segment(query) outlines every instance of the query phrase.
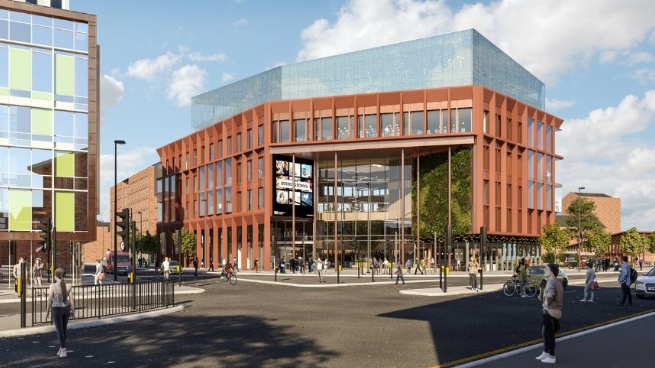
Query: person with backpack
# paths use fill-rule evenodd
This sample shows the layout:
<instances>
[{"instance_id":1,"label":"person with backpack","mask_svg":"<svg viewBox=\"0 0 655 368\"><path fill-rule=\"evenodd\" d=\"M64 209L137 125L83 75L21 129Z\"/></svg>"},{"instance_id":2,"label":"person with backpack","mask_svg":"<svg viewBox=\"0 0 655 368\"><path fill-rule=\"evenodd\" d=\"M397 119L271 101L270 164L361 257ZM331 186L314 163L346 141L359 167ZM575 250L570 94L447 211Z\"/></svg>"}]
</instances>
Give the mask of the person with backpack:
<instances>
[{"instance_id":1,"label":"person with backpack","mask_svg":"<svg viewBox=\"0 0 655 368\"><path fill-rule=\"evenodd\" d=\"M633 276L631 271L635 271L629 265L627 256L623 256L623 262L619 276L618 280L621 286L622 296L621 302L616 305L621 306L632 306L632 298L630 289L630 285L633 283L632 276ZM625 304L627 298L628 304Z\"/></svg>"}]
</instances>

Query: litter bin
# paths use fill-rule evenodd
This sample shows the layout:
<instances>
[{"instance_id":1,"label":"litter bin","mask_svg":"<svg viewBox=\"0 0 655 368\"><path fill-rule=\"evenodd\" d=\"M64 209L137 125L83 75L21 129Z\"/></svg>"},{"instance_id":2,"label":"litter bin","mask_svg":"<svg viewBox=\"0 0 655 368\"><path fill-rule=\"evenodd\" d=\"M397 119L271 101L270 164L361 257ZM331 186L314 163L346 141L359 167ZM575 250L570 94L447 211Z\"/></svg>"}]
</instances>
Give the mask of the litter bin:
<instances>
[{"instance_id":1,"label":"litter bin","mask_svg":"<svg viewBox=\"0 0 655 368\"><path fill-rule=\"evenodd\" d=\"M342 266L340 265L338 266L339 272L342 272Z\"/></svg>"},{"instance_id":2,"label":"litter bin","mask_svg":"<svg viewBox=\"0 0 655 368\"><path fill-rule=\"evenodd\" d=\"M441 266L442 273L443 272L445 272L446 275L449 275L450 267Z\"/></svg>"}]
</instances>

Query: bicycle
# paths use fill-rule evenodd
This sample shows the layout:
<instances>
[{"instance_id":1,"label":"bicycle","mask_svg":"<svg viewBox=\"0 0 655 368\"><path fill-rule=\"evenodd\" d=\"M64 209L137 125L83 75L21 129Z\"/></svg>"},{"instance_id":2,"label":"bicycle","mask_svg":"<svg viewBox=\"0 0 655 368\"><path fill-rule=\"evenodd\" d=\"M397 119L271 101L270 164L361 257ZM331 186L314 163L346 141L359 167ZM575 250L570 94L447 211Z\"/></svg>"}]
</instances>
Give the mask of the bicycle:
<instances>
[{"instance_id":1,"label":"bicycle","mask_svg":"<svg viewBox=\"0 0 655 368\"><path fill-rule=\"evenodd\" d=\"M235 274L233 272L229 278L229 281L231 285L236 285L237 283L237 278ZM224 282L228 282L228 278L226 273L224 272L222 272L220 277Z\"/></svg>"},{"instance_id":2,"label":"bicycle","mask_svg":"<svg viewBox=\"0 0 655 368\"><path fill-rule=\"evenodd\" d=\"M514 278L507 281L503 286L503 293L507 296L511 296L515 294L520 294L522 287L523 289L523 293L528 297L532 298L537 294L538 290L536 284L532 281L526 281L525 285L521 286L522 280Z\"/></svg>"}]
</instances>

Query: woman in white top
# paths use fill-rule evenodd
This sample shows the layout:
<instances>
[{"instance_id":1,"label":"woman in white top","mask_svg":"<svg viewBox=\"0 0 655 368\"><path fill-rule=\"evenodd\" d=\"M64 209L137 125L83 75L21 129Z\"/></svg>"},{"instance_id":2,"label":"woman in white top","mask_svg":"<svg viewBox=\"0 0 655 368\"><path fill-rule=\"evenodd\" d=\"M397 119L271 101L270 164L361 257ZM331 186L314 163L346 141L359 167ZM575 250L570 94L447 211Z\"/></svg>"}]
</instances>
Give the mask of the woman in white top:
<instances>
[{"instance_id":1,"label":"woman in white top","mask_svg":"<svg viewBox=\"0 0 655 368\"><path fill-rule=\"evenodd\" d=\"M94 275L94 285L102 285L102 279L101 274L104 274L104 270L102 265L100 259L96 259L96 269Z\"/></svg>"},{"instance_id":2,"label":"woman in white top","mask_svg":"<svg viewBox=\"0 0 655 368\"><path fill-rule=\"evenodd\" d=\"M43 274L44 266L40 258L36 258L35 263L33 267L33 286L36 287L42 287L42 278Z\"/></svg>"},{"instance_id":3,"label":"woman in white top","mask_svg":"<svg viewBox=\"0 0 655 368\"><path fill-rule=\"evenodd\" d=\"M582 300L579 301L584 302L593 302L594 296L594 292L592 288L591 290L591 285L595 279L596 275L591 262L587 262L586 282L585 280L584 296ZM587 296L590 291L590 297L591 298L587 299Z\"/></svg>"},{"instance_id":4,"label":"woman in white top","mask_svg":"<svg viewBox=\"0 0 655 368\"><path fill-rule=\"evenodd\" d=\"M54 283L50 285L48 293L47 304L48 310L52 309L52 319L55 325L58 338L60 344L60 348L57 355L62 358L67 356L66 344L67 330L67 326L69 318L74 318L74 309L73 298L70 292L70 287L67 286L64 279L64 270L60 268L56 268L54 275Z\"/></svg>"}]
</instances>

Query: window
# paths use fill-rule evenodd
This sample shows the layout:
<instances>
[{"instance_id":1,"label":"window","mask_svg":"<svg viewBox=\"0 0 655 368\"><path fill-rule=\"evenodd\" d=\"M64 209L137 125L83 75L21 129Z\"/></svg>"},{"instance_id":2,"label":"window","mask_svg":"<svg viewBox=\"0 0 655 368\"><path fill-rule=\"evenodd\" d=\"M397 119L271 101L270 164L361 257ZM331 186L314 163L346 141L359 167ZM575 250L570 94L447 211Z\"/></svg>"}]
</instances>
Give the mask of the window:
<instances>
[{"instance_id":1,"label":"window","mask_svg":"<svg viewBox=\"0 0 655 368\"><path fill-rule=\"evenodd\" d=\"M318 118L314 119L314 139L318 141L323 140L332 140L332 117L325 117L323 118Z\"/></svg>"},{"instance_id":2,"label":"window","mask_svg":"<svg viewBox=\"0 0 655 368\"><path fill-rule=\"evenodd\" d=\"M227 138L227 154L229 157L232 153L232 138L231 136Z\"/></svg>"},{"instance_id":3,"label":"window","mask_svg":"<svg viewBox=\"0 0 655 368\"><path fill-rule=\"evenodd\" d=\"M237 178L237 184L241 184L242 182L242 164L239 162L237 162L236 170L238 171L236 172Z\"/></svg>"},{"instance_id":4,"label":"window","mask_svg":"<svg viewBox=\"0 0 655 368\"><path fill-rule=\"evenodd\" d=\"M307 120L305 119L297 119L295 120L294 121L294 128L295 132L294 139L295 142L304 142L308 140L308 131Z\"/></svg>"},{"instance_id":5,"label":"window","mask_svg":"<svg viewBox=\"0 0 655 368\"><path fill-rule=\"evenodd\" d=\"M223 158L223 149L222 140L219 140L217 146L217 158L219 159Z\"/></svg>"},{"instance_id":6,"label":"window","mask_svg":"<svg viewBox=\"0 0 655 368\"><path fill-rule=\"evenodd\" d=\"M484 148L483 157L483 167L486 171L490 170L490 149L489 145L485 144Z\"/></svg>"},{"instance_id":7,"label":"window","mask_svg":"<svg viewBox=\"0 0 655 368\"><path fill-rule=\"evenodd\" d=\"M220 161L216 163L216 186L218 189L222 188L223 184L223 170L222 172L223 165L222 161Z\"/></svg>"},{"instance_id":8,"label":"window","mask_svg":"<svg viewBox=\"0 0 655 368\"><path fill-rule=\"evenodd\" d=\"M264 144L264 127L263 125L259 125L258 128L258 146L263 146Z\"/></svg>"},{"instance_id":9,"label":"window","mask_svg":"<svg viewBox=\"0 0 655 368\"><path fill-rule=\"evenodd\" d=\"M489 134L489 113L488 111L484 111L483 120L483 133L485 134Z\"/></svg>"},{"instance_id":10,"label":"window","mask_svg":"<svg viewBox=\"0 0 655 368\"><path fill-rule=\"evenodd\" d=\"M272 139L273 143L289 142L290 138L289 124L289 120L274 120L273 123L273 137Z\"/></svg>"},{"instance_id":11,"label":"window","mask_svg":"<svg viewBox=\"0 0 655 368\"><path fill-rule=\"evenodd\" d=\"M379 137L378 132L377 115L373 114L367 115L359 115L358 119L359 125L359 138Z\"/></svg>"},{"instance_id":12,"label":"window","mask_svg":"<svg viewBox=\"0 0 655 368\"><path fill-rule=\"evenodd\" d=\"M513 140L513 136L512 121L510 118L507 118L506 138L506 139L512 141Z\"/></svg>"},{"instance_id":13,"label":"window","mask_svg":"<svg viewBox=\"0 0 655 368\"><path fill-rule=\"evenodd\" d=\"M259 157L258 160L258 177L259 179L263 179L264 177L264 161L263 157Z\"/></svg>"},{"instance_id":14,"label":"window","mask_svg":"<svg viewBox=\"0 0 655 368\"><path fill-rule=\"evenodd\" d=\"M186 155L185 169L188 169L189 167L189 152L187 152Z\"/></svg>"},{"instance_id":15,"label":"window","mask_svg":"<svg viewBox=\"0 0 655 368\"><path fill-rule=\"evenodd\" d=\"M225 199L226 213L232 213L232 187L226 187L225 190Z\"/></svg>"},{"instance_id":16,"label":"window","mask_svg":"<svg viewBox=\"0 0 655 368\"><path fill-rule=\"evenodd\" d=\"M380 114L381 123L382 127L382 137L389 137L398 135L397 132L399 132L399 122L394 120L394 115L398 115L391 113Z\"/></svg>"},{"instance_id":17,"label":"window","mask_svg":"<svg viewBox=\"0 0 655 368\"><path fill-rule=\"evenodd\" d=\"M546 150L548 153L552 153L552 127L551 125L547 125L546 128Z\"/></svg>"},{"instance_id":18,"label":"window","mask_svg":"<svg viewBox=\"0 0 655 368\"><path fill-rule=\"evenodd\" d=\"M544 139L543 135L544 129L544 125L542 122L538 122L537 125L537 149L543 149L543 145Z\"/></svg>"},{"instance_id":19,"label":"window","mask_svg":"<svg viewBox=\"0 0 655 368\"><path fill-rule=\"evenodd\" d=\"M248 129L247 132L247 149L252 149L252 129Z\"/></svg>"},{"instance_id":20,"label":"window","mask_svg":"<svg viewBox=\"0 0 655 368\"><path fill-rule=\"evenodd\" d=\"M534 152L529 150L528 153L528 158L527 162L528 166L528 180L533 180L534 178Z\"/></svg>"},{"instance_id":21,"label":"window","mask_svg":"<svg viewBox=\"0 0 655 368\"><path fill-rule=\"evenodd\" d=\"M242 135L241 133L237 133L236 138L236 152L238 153L242 151Z\"/></svg>"},{"instance_id":22,"label":"window","mask_svg":"<svg viewBox=\"0 0 655 368\"><path fill-rule=\"evenodd\" d=\"M202 165L205 161L205 146L201 146L201 152L200 159L199 163Z\"/></svg>"},{"instance_id":23,"label":"window","mask_svg":"<svg viewBox=\"0 0 655 368\"><path fill-rule=\"evenodd\" d=\"M240 191L237 192L236 201L236 212L241 212L242 208L242 195L241 197L242 192Z\"/></svg>"},{"instance_id":24,"label":"window","mask_svg":"<svg viewBox=\"0 0 655 368\"><path fill-rule=\"evenodd\" d=\"M350 133L354 131L352 125L351 127L352 121L352 116L341 116L337 118L337 139L348 139L352 138Z\"/></svg>"},{"instance_id":25,"label":"window","mask_svg":"<svg viewBox=\"0 0 655 368\"><path fill-rule=\"evenodd\" d=\"M210 143L209 148L209 162L213 162L214 158L214 147L213 143Z\"/></svg>"},{"instance_id":26,"label":"window","mask_svg":"<svg viewBox=\"0 0 655 368\"><path fill-rule=\"evenodd\" d=\"M231 186L232 184L232 159L229 158L225 160L225 186Z\"/></svg>"},{"instance_id":27,"label":"window","mask_svg":"<svg viewBox=\"0 0 655 368\"><path fill-rule=\"evenodd\" d=\"M472 108L461 108L459 109L451 109L451 133L472 132Z\"/></svg>"},{"instance_id":28,"label":"window","mask_svg":"<svg viewBox=\"0 0 655 368\"><path fill-rule=\"evenodd\" d=\"M193 179L194 193L198 193L199 185L198 177L195 175L194 174Z\"/></svg>"},{"instance_id":29,"label":"window","mask_svg":"<svg viewBox=\"0 0 655 368\"><path fill-rule=\"evenodd\" d=\"M258 209L263 209L264 207L264 189L263 187L259 187L258 190Z\"/></svg>"},{"instance_id":30,"label":"window","mask_svg":"<svg viewBox=\"0 0 655 368\"><path fill-rule=\"evenodd\" d=\"M190 180L188 176L186 177L185 188L185 195L187 195L188 197L189 191L189 180Z\"/></svg>"},{"instance_id":31,"label":"window","mask_svg":"<svg viewBox=\"0 0 655 368\"><path fill-rule=\"evenodd\" d=\"M423 129L423 111L414 111L412 112L405 112L403 118L404 116L405 135L416 135L423 134L424 130Z\"/></svg>"},{"instance_id":32,"label":"window","mask_svg":"<svg viewBox=\"0 0 655 368\"><path fill-rule=\"evenodd\" d=\"M247 191L247 209L248 211L252 210L252 191L253 190L249 189Z\"/></svg>"},{"instance_id":33,"label":"window","mask_svg":"<svg viewBox=\"0 0 655 368\"><path fill-rule=\"evenodd\" d=\"M193 151L193 167L196 167L198 165L197 156L197 151L195 148Z\"/></svg>"},{"instance_id":34,"label":"window","mask_svg":"<svg viewBox=\"0 0 655 368\"><path fill-rule=\"evenodd\" d=\"M502 136L502 127L501 123L502 121L501 116L500 114L496 114L496 118L495 129L496 137L501 138Z\"/></svg>"},{"instance_id":35,"label":"window","mask_svg":"<svg viewBox=\"0 0 655 368\"><path fill-rule=\"evenodd\" d=\"M496 173L500 173L501 171L501 158L502 156L501 151L502 153L501 145L497 143L496 147L495 158L495 171Z\"/></svg>"},{"instance_id":36,"label":"window","mask_svg":"<svg viewBox=\"0 0 655 368\"><path fill-rule=\"evenodd\" d=\"M442 125L440 121L440 117L441 115L439 110L429 110L431 111L427 111L427 134L434 134L441 133L441 127Z\"/></svg>"},{"instance_id":37,"label":"window","mask_svg":"<svg viewBox=\"0 0 655 368\"><path fill-rule=\"evenodd\" d=\"M534 122L532 118L528 118L527 132L528 138L528 143L527 143L529 147L533 147L534 145L533 140L534 142L534 130L533 128Z\"/></svg>"},{"instance_id":38,"label":"window","mask_svg":"<svg viewBox=\"0 0 655 368\"><path fill-rule=\"evenodd\" d=\"M252 160L248 160L247 162L247 166L246 171L247 181L250 182L252 181Z\"/></svg>"}]
</instances>

